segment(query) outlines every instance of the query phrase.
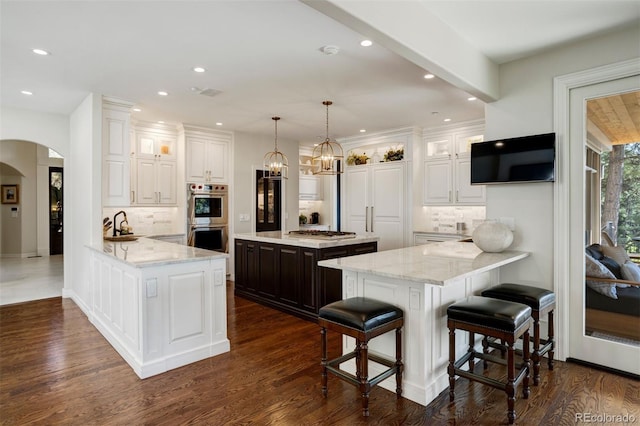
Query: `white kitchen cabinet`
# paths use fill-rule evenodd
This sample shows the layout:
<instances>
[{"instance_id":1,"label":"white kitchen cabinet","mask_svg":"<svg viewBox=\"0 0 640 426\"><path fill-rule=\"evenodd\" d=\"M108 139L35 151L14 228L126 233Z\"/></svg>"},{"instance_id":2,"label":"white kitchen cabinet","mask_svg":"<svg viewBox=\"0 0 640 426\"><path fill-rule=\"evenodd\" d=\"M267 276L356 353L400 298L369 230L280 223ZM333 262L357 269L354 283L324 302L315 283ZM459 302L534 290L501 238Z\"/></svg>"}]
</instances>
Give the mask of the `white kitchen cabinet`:
<instances>
[{"instance_id":1,"label":"white kitchen cabinet","mask_svg":"<svg viewBox=\"0 0 640 426\"><path fill-rule=\"evenodd\" d=\"M299 200L323 200L323 181L321 176L316 176L301 175L299 178Z\"/></svg>"},{"instance_id":2,"label":"white kitchen cabinet","mask_svg":"<svg viewBox=\"0 0 640 426\"><path fill-rule=\"evenodd\" d=\"M486 200L486 185L471 185L471 168L470 157L459 158L454 161L454 169L456 174L454 179L456 187L455 200L455 204L485 204Z\"/></svg>"},{"instance_id":3,"label":"white kitchen cabinet","mask_svg":"<svg viewBox=\"0 0 640 426\"><path fill-rule=\"evenodd\" d=\"M187 182L202 182L225 183L229 183L229 153L231 141L231 134L226 132L220 132L203 128L185 127L186 155L186 164Z\"/></svg>"},{"instance_id":4,"label":"white kitchen cabinet","mask_svg":"<svg viewBox=\"0 0 640 426\"><path fill-rule=\"evenodd\" d=\"M483 185L470 185L470 148L472 143L483 141L483 127L478 125L474 125L457 129L453 129L443 133L433 133L424 138L424 158L423 205L450 205L454 204L481 205L486 202L486 191Z\"/></svg>"},{"instance_id":5,"label":"white kitchen cabinet","mask_svg":"<svg viewBox=\"0 0 640 426\"><path fill-rule=\"evenodd\" d=\"M102 139L102 152L103 164L102 193L103 206L108 207L130 206L130 110L132 104L110 98L103 98Z\"/></svg>"},{"instance_id":6,"label":"white kitchen cabinet","mask_svg":"<svg viewBox=\"0 0 640 426\"><path fill-rule=\"evenodd\" d=\"M176 184L177 178L176 161L167 161L163 160L142 158L137 160L137 183L135 195L136 204L141 205L171 205L176 204L177 200L176 194Z\"/></svg>"},{"instance_id":7,"label":"white kitchen cabinet","mask_svg":"<svg viewBox=\"0 0 640 426\"><path fill-rule=\"evenodd\" d=\"M372 232L380 237L377 250L381 251L404 247L406 198L406 163L402 161L354 166L347 167L344 175L345 185L345 230L359 233Z\"/></svg>"},{"instance_id":8,"label":"white kitchen cabinet","mask_svg":"<svg viewBox=\"0 0 640 426\"><path fill-rule=\"evenodd\" d=\"M137 158L157 159L172 160L176 160L176 134L172 133L143 131L136 131L136 140L135 153Z\"/></svg>"},{"instance_id":9,"label":"white kitchen cabinet","mask_svg":"<svg viewBox=\"0 0 640 426\"><path fill-rule=\"evenodd\" d=\"M136 122L133 126L132 140L135 140L132 155L136 158L132 165L131 194L131 203L135 205L177 205L177 133L174 127L147 122Z\"/></svg>"}]
</instances>

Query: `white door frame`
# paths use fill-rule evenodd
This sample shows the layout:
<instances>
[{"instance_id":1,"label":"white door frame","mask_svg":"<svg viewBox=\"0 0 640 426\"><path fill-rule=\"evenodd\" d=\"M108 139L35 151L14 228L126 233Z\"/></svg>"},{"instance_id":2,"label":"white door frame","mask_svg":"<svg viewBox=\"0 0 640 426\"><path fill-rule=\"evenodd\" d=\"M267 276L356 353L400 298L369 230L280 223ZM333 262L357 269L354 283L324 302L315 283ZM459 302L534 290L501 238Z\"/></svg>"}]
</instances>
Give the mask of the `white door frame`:
<instances>
[{"instance_id":1,"label":"white door frame","mask_svg":"<svg viewBox=\"0 0 640 426\"><path fill-rule=\"evenodd\" d=\"M640 58L621 62L554 78L554 129L557 140L557 178L554 190L554 251L555 255L554 274L555 291L557 296L557 357L562 360L572 356L570 349L570 307L572 282L584 282L584 256L571 256L575 252L583 253L584 245L583 237L577 241L572 241L571 222L575 221L584 222L583 211L584 207L571 202L571 189L584 191L583 182L572 182L570 175L571 162L570 157L571 148L584 150L584 142L581 135L575 135L570 133L570 90L613 80L637 75L640 68Z\"/></svg>"}]
</instances>

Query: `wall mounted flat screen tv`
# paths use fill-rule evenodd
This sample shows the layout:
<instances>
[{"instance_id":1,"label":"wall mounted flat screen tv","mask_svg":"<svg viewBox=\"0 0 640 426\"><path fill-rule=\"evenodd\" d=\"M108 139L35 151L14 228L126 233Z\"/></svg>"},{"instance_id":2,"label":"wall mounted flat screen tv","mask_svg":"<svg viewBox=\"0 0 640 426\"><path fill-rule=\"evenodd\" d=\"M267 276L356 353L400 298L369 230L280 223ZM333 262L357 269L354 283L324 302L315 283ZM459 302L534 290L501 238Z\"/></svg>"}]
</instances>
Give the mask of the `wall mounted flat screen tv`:
<instances>
[{"instance_id":1,"label":"wall mounted flat screen tv","mask_svg":"<svg viewBox=\"0 0 640 426\"><path fill-rule=\"evenodd\" d=\"M555 178L555 133L542 134L475 143L471 145L471 184L491 184L537 182L553 182Z\"/></svg>"}]
</instances>

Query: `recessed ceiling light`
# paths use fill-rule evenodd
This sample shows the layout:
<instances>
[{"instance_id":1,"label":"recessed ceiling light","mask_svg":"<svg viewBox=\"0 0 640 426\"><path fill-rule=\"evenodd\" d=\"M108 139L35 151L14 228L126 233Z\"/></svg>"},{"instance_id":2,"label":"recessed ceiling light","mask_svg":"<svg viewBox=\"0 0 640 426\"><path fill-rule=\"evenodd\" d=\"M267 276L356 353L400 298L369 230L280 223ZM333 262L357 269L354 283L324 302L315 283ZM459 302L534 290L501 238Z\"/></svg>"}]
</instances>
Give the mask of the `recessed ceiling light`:
<instances>
[{"instance_id":1,"label":"recessed ceiling light","mask_svg":"<svg viewBox=\"0 0 640 426\"><path fill-rule=\"evenodd\" d=\"M133 111L136 112L140 112L143 111L139 108L133 108Z\"/></svg>"},{"instance_id":2,"label":"recessed ceiling light","mask_svg":"<svg viewBox=\"0 0 640 426\"><path fill-rule=\"evenodd\" d=\"M366 132L366 129L361 129L358 131L362 133Z\"/></svg>"},{"instance_id":3,"label":"recessed ceiling light","mask_svg":"<svg viewBox=\"0 0 640 426\"><path fill-rule=\"evenodd\" d=\"M160 120L156 122L159 124L164 124L165 122Z\"/></svg>"},{"instance_id":4,"label":"recessed ceiling light","mask_svg":"<svg viewBox=\"0 0 640 426\"><path fill-rule=\"evenodd\" d=\"M30 91L24 90L21 91L22 94L30 96L34 94Z\"/></svg>"},{"instance_id":5,"label":"recessed ceiling light","mask_svg":"<svg viewBox=\"0 0 640 426\"><path fill-rule=\"evenodd\" d=\"M32 52L39 55L45 56L51 54L47 51L42 49L35 48L37 49L32 49Z\"/></svg>"},{"instance_id":6,"label":"recessed ceiling light","mask_svg":"<svg viewBox=\"0 0 640 426\"><path fill-rule=\"evenodd\" d=\"M467 98L469 102L470 101L474 101L478 98L472 96L472 97Z\"/></svg>"},{"instance_id":7,"label":"recessed ceiling light","mask_svg":"<svg viewBox=\"0 0 640 426\"><path fill-rule=\"evenodd\" d=\"M426 79L433 79L435 76L432 74L425 74L424 77Z\"/></svg>"},{"instance_id":8,"label":"recessed ceiling light","mask_svg":"<svg viewBox=\"0 0 640 426\"><path fill-rule=\"evenodd\" d=\"M168 92L164 91L158 91L157 94L161 96L168 96Z\"/></svg>"},{"instance_id":9,"label":"recessed ceiling light","mask_svg":"<svg viewBox=\"0 0 640 426\"><path fill-rule=\"evenodd\" d=\"M193 70L194 71L198 73L203 73L207 70L205 68L201 67L194 67Z\"/></svg>"},{"instance_id":10,"label":"recessed ceiling light","mask_svg":"<svg viewBox=\"0 0 640 426\"><path fill-rule=\"evenodd\" d=\"M364 47L368 47L372 45L373 44L371 40L362 40L360 43L360 45Z\"/></svg>"},{"instance_id":11,"label":"recessed ceiling light","mask_svg":"<svg viewBox=\"0 0 640 426\"><path fill-rule=\"evenodd\" d=\"M450 122L452 120L450 118L446 118L442 121L446 122Z\"/></svg>"},{"instance_id":12,"label":"recessed ceiling light","mask_svg":"<svg viewBox=\"0 0 640 426\"><path fill-rule=\"evenodd\" d=\"M217 127L218 126L222 126L224 124L221 122L216 122Z\"/></svg>"}]
</instances>

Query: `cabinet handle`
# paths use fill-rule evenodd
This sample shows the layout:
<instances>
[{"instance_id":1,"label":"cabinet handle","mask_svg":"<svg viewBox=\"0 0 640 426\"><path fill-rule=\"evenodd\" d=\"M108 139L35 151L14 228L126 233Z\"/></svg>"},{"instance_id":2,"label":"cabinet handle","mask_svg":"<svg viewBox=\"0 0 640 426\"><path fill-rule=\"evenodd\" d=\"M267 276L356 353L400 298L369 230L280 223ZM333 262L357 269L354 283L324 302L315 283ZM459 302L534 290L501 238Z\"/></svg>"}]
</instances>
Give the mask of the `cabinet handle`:
<instances>
[{"instance_id":1,"label":"cabinet handle","mask_svg":"<svg viewBox=\"0 0 640 426\"><path fill-rule=\"evenodd\" d=\"M374 208L375 207L371 206L371 224L370 229L371 227L371 232L374 232L374 225L373 227L374 219Z\"/></svg>"},{"instance_id":2,"label":"cabinet handle","mask_svg":"<svg viewBox=\"0 0 640 426\"><path fill-rule=\"evenodd\" d=\"M456 190L456 202L460 201L459 200L459 190Z\"/></svg>"},{"instance_id":3,"label":"cabinet handle","mask_svg":"<svg viewBox=\"0 0 640 426\"><path fill-rule=\"evenodd\" d=\"M369 213L369 208L367 205L366 209L365 220L365 232L368 232Z\"/></svg>"},{"instance_id":4,"label":"cabinet handle","mask_svg":"<svg viewBox=\"0 0 640 426\"><path fill-rule=\"evenodd\" d=\"M448 201L451 202L452 200L451 201L452 192L453 191L449 190Z\"/></svg>"},{"instance_id":5,"label":"cabinet handle","mask_svg":"<svg viewBox=\"0 0 640 426\"><path fill-rule=\"evenodd\" d=\"M161 201L161 192L158 192L158 203L162 202Z\"/></svg>"},{"instance_id":6,"label":"cabinet handle","mask_svg":"<svg viewBox=\"0 0 640 426\"><path fill-rule=\"evenodd\" d=\"M135 201L135 192L133 189L131 192L131 202L134 203Z\"/></svg>"}]
</instances>

